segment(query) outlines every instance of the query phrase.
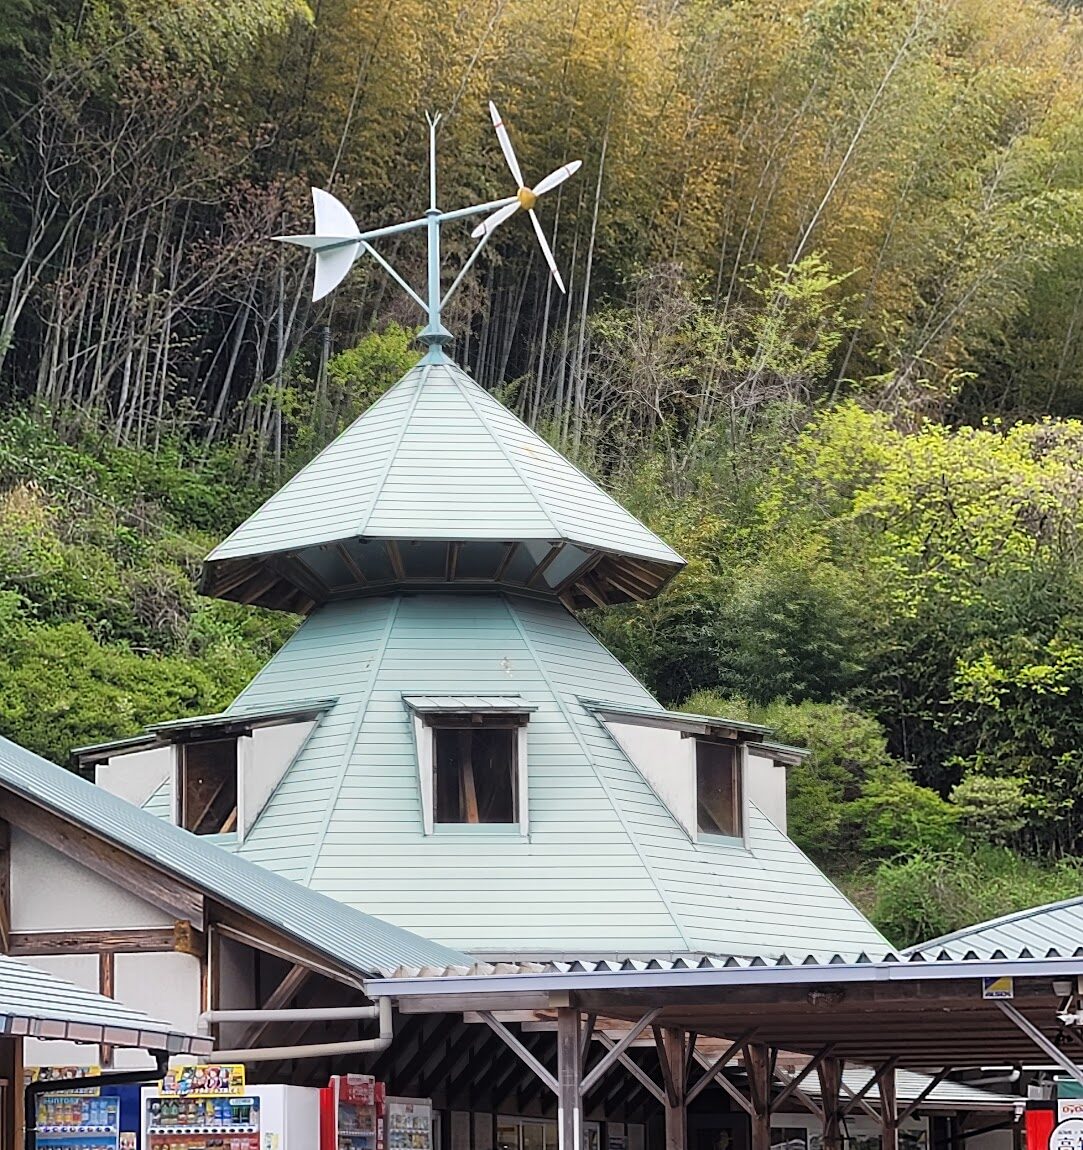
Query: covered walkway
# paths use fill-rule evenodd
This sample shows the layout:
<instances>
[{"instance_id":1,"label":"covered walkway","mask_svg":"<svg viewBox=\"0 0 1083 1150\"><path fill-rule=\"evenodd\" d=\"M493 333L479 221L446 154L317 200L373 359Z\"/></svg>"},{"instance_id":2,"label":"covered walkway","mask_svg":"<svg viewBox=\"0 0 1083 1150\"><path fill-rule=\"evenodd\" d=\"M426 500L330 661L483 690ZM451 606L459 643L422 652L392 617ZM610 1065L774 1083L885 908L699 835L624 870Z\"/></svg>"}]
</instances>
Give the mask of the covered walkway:
<instances>
[{"instance_id":1,"label":"covered walkway","mask_svg":"<svg viewBox=\"0 0 1083 1150\"><path fill-rule=\"evenodd\" d=\"M1050 1061L1083 1084L1076 1060L1083 1043L1061 1016L1074 1013L1083 961L1083 950L1075 954L959 959L948 956L860 958L805 956L798 959L553 963L400 971L397 978L370 980L367 993L392 996L403 1015L460 1014L485 1024L556 1099L561 1150L581 1150L584 1101L618 1066L638 1080L665 1108L667 1150L687 1150L687 1107L709 1086L719 1086L750 1119L752 1150L770 1150L772 1117L796 1100L820 1117L824 1150L839 1150L845 1116L862 1110L880 1122L883 1150L898 1150L900 1127L951 1072L1004 1062ZM544 1063L523 1039L541 1018L552 1019L556 1028L556 1065ZM899 1099L897 1071L925 1071L928 1084L915 1098ZM652 1074L631 1050L646 1040L657 1050ZM863 1087L854 1090L842 1076L846 1066L867 1068Z\"/></svg>"}]
</instances>

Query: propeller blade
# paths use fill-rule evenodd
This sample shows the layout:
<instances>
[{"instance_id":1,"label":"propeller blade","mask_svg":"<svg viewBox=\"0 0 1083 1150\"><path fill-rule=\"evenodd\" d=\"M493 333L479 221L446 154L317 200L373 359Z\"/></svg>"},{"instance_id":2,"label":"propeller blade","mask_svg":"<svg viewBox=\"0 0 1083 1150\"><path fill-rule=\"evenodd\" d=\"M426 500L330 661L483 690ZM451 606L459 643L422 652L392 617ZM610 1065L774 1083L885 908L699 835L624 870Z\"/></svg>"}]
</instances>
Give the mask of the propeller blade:
<instances>
[{"instance_id":1,"label":"propeller blade","mask_svg":"<svg viewBox=\"0 0 1083 1150\"><path fill-rule=\"evenodd\" d=\"M536 196L540 196L554 189L574 174L581 166L581 161L576 160L554 171L540 181L532 190Z\"/></svg>"},{"instance_id":2,"label":"propeller blade","mask_svg":"<svg viewBox=\"0 0 1083 1150\"><path fill-rule=\"evenodd\" d=\"M349 272L354 262L363 249L360 243L324 251L316 250L315 270L312 299L314 303L327 295L339 285Z\"/></svg>"},{"instance_id":3,"label":"propeller blade","mask_svg":"<svg viewBox=\"0 0 1083 1150\"><path fill-rule=\"evenodd\" d=\"M537 216L532 208L529 213L537 238L555 281L561 292L566 294L566 289L557 267L556 261Z\"/></svg>"},{"instance_id":4,"label":"propeller blade","mask_svg":"<svg viewBox=\"0 0 1083 1150\"><path fill-rule=\"evenodd\" d=\"M477 238L492 232L498 226L516 212L520 206L519 202L515 201L495 211L473 229L470 236Z\"/></svg>"},{"instance_id":5,"label":"propeller blade","mask_svg":"<svg viewBox=\"0 0 1083 1150\"><path fill-rule=\"evenodd\" d=\"M359 229L348 209L334 196L317 188L312 188L315 219L315 231L318 236L355 236L360 234Z\"/></svg>"},{"instance_id":6,"label":"propeller blade","mask_svg":"<svg viewBox=\"0 0 1083 1150\"><path fill-rule=\"evenodd\" d=\"M524 179L506 129L494 103L490 100L489 105L490 114L505 158L513 177L520 188L524 186Z\"/></svg>"}]
</instances>

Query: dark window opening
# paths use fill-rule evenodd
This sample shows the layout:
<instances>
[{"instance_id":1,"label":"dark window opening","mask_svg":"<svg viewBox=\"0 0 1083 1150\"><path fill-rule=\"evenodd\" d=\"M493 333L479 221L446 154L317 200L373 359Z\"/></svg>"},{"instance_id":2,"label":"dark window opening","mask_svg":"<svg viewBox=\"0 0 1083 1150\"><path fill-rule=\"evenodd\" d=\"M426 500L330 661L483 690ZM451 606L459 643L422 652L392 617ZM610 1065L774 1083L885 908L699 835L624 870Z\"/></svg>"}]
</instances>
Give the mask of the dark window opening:
<instances>
[{"instance_id":1,"label":"dark window opening","mask_svg":"<svg viewBox=\"0 0 1083 1150\"><path fill-rule=\"evenodd\" d=\"M196 834L206 835L232 832L237 829L237 739L221 739L180 744L180 825Z\"/></svg>"},{"instance_id":2,"label":"dark window opening","mask_svg":"<svg viewBox=\"0 0 1083 1150\"><path fill-rule=\"evenodd\" d=\"M699 741L696 750L697 794L697 808L698 828L701 833L740 837L742 833L741 805L742 801L737 749L728 744Z\"/></svg>"},{"instance_id":3,"label":"dark window opening","mask_svg":"<svg viewBox=\"0 0 1083 1150\"><path fill-rule=\"evenodd\" d=\"M434 726L434 822L446 824L513 824L518 822L517 771L517 727L489 725L464 727Z\"/></svg>"}]
</instances>

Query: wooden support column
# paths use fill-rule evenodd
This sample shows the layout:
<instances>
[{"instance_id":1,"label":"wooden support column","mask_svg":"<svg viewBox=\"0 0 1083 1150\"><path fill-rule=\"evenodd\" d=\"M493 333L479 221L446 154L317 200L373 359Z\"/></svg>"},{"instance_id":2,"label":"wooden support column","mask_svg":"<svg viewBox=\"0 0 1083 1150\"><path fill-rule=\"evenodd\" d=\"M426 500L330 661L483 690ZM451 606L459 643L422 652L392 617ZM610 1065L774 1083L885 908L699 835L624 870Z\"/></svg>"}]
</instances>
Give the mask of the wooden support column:
<instances>
[{"instance_id":1,"label":"wooden support column","mask_svg":"<svg viewBox=\"0 0 1083 1150\"><path fill-rule=\"evenodd\" d=\"M899 1124L896 1089L896 1072L893 1064L883 1070L879 1080L882 1150L898 1150L899 1146L898 1128Z\"/></svg>"},{"instance_id":2,"label":"wooden support column","mask_svg":"<svg viewBox=\"0 0 1083 1150\"><path fill-rule=\"evenodd\" d=\"M841 1150L841 1112L842 1060L832 1057L827 1057L822 1060L818 1068L823 1114L822 1150Z\"/></svg>"},{"instance_id":3,"label":"wooden support column","mask_svg":"<svg viewBox=\"0 0 1083 1150\"><path fill-rule=\"evenodd\" d=\"M685 1150L687 1142L687 1072L685 1036L683 1030L667 1027L656 1030L656 1037L665 1087L665 1128L666 1150Z\"/></svg>"},{"instance_id":4,"label":"wooden support column","mask_svg":"<svg viewBox=\"0 0 1083 1150\"><path fill-rule=\"evenodd\" d=\"M763 1044L749 1044L745 1051L745 1061L749 1084L750 1100L752 1105L751 1122L751 1150L770 1150L771 1094L773 1074L773 1059L771 1049Z\"/></svg>"},{"instance_id":5,"label":"wooden support column","mask_svg":"<svg viewBox=\"0 0 1083 1150\"><path fill-rule=\"evenodd\" d=\"M557 1051L558 1055L557 1078L558 1128L559 1150L582 1150L581 1090L582 1076L582 1039L579 1011L577 1007L560 1007L557 1011Z\"/></svg>"}]
</instances>

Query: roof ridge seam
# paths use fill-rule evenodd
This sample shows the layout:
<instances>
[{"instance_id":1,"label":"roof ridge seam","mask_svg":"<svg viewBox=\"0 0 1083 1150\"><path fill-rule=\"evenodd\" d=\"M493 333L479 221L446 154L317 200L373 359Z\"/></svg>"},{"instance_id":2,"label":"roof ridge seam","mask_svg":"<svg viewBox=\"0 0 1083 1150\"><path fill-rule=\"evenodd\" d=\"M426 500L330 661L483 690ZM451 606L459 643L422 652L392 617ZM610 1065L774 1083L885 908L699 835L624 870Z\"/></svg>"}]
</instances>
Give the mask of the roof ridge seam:
<instances>
[{"instance_id":1,"label":"roof ridge seam","mask_svg":"<svg viewBox=\"0 0 1083 1150\"><path fill-rule=\"evenodd\" d=\"M389 447L382 472L374 488L366 513L356 526L355 536L360 537L366 529L376 508L403 440L430 374L434 365L430 363L422 366L420 376L408 409L404 414L393 444Z\"/></svg>"},{"instance_id":2,"label":"roof ridge seam","mask_svg":"<svg viewBox=\"0 0 1083 1150\"><path fill-rule=\"evenodd\" d=\"M685 947L691 952L694 948L665 890L615 799L584 738L577 719L566 704L544 663L540 658L530 637L517 614L510 606L506 594L503 598L508 613L524 644L534 660L540 674L551 692L555 703L564 715L581 750L593 769L607 799L642 864Z\"/></svg>"},{"instance_id":3,"label":"roof ridge seam","mask_svg":"<svg viewBox=\"0 0 1083 1150\"><path fill-rule=\"evenodd\" d=\"M563 453L549 443L516 414L504 405L500 404L503 411L528 432L536 437L564 464L569 467L604 497L613 503L636 524L649 535L656 539L683 564L687 563L671 545L628 509L596 480ZM460 368L461 372L469 382L482 389ZM626 552L626 554L635 554L635 552ZM494 402L500 402L494 398Z\"/></svg>"},{"instance_id":4,"label":"roof ridge seam","mask_svg":"<svg viewBox=\"0 0 1083 1150\"><path fill-rule=\"evenodd\" d=\"M304 886L309 887L312 879L348 769L376 684L377 672L383 660L394 624L396 620L401 599L396 595L392 600L381 638L374 655L368 686L360 703L357 714L343 749L337 777L327 801L321 826L313 846L311 856L305 873ZM280 783L286 778L284 773Z\"/></svg>"},{"instance_id":5,"label":"roof ridge seam","mask_svg":"<svg viewBox=\"0 0 1083 1150\"><path fill-rule=\"evenodd\" d=\"M571 533L560 526L548 508L542 503L515 460L500 438L490 426L484 413L479 410L468 388L464 388L457 375L453 373L458 389L498 449L512 468L527 492L542 514L549 522L555 534L563 538ZM459 368L459 372L467 383L481 388Z\"/></svg>"}]
</instances>

